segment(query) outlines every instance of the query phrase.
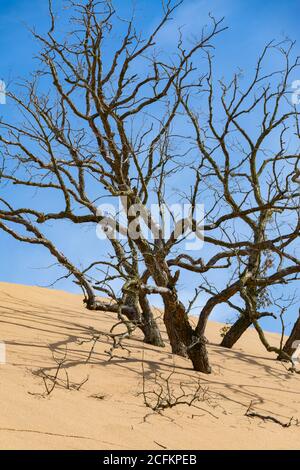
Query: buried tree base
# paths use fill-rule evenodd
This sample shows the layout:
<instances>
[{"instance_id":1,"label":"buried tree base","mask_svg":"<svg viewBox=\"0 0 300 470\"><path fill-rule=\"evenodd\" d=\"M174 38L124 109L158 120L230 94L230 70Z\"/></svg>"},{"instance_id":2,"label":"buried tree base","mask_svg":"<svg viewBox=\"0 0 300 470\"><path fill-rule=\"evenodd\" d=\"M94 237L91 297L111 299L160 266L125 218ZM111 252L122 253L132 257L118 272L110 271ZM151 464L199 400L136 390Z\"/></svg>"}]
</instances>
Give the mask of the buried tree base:
<instances>
[{"instance_id":1,"label":"buried tree base","mask_svg":"<svg viewBox=\"0 0 300 470\"><path fill-rule=\"evenodd\" d=\"M205 336L201 338L197 338L193 346L188 349L188 356L192 362L194 370L207 374L209 374L213 371L209 363L206 345L206 341Z\"/></svg>"}]
</instances>

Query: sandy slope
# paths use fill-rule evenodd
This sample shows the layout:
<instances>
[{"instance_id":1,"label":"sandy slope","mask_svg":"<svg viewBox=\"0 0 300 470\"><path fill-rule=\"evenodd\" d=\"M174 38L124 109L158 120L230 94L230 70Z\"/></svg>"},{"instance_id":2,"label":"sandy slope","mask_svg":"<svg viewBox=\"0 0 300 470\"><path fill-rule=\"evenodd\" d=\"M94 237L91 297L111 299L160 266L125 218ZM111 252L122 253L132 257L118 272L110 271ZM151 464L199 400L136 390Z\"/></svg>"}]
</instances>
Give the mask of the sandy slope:
<instances>
[{"instance_id":1,"label":"sandy slope","mask_svg":"<svg viewBox=\"0 0 300 470\"><path fill-rule=\"evenodd\" d=\"M1 365L0 397L1 403L0 428L0 449L220 449L296 449L300 447L300 426L285 428L275 424L245 417L245 412L250 402L254 401L254 409L260 413L274 416L286 423L291 417L300 418L300 377L287 373L283 365L273 360L272 356L267 354L257 340L255 332L250 330L233 351L227 351L217 346L221 324L210 323L208 335L211 344L209 349L214 372L210 377L192 372L189 361L175 357L175 372L171 380L175 387L180 381L192 383L191 387L195 387L198 378L207 389L208 403L199 403L200 409L183 405L166 411L163 416L151 414L145 419L150 410L143 405L141 357L145 362L146 390L152 390L155 371L160 371L167 375L172 369L174 360L167 347L163 350L142 344L138 338L124 343L131 349L130 359L124 359L127 355L126 351L118 352L119 357L108 363L105 351L109 348L106 340L98 343L89 364L85 364L90 344L79 345L78 340L90 338L90 328L108 330L115 320L110 314L87 312L82 306L80 296L53 290L0 283L1 340L7 344L7 365ZM55 366L50 347L57 352L65 352L66 345L68 349L66 365L70 381L79 383L89 375L89 379L79 392L57 388L50 397L44 398L39 395L44 389L42 379L31 373L41 368L52 374ZM277 335L269 335L273 341L278 341Z\"/></svg>"}]
</instances>

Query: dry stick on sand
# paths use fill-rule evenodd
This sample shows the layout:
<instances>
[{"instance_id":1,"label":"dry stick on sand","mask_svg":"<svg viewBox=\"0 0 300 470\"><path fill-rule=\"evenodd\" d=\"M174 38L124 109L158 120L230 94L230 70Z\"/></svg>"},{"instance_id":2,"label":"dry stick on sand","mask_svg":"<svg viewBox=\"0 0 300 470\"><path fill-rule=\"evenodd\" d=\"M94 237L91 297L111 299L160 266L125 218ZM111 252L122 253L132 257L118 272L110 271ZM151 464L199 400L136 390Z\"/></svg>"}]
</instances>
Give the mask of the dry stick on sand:
<instances>
[{"instance_id":1,"label":"dry stick on sand","mask_svg":"<svg viewBox=\"0 0 300 470\"><path fill-rule=\"evenodd\" d=\"M101 336L105 336L107 338L112 339L113 342L109 350L105 352L109 355L109 362L114 358L114 351L119 348L127 351L130 355L130 350L125 347L122 343L123 338L130 338L137 326L126 320L120 311L119 314L119 322L112 327L109 333L99 332L93 335L91 339L83 340L76 342L81 345L92 341L92 345L85 363L89 362L94 351L95 347ZM60 358L55 357L54 351L52 351L53 359L57 365L54 375L49 375L42 369L35 372L35 375L42 378L45 388L45 394L37 394L29 392L32 395L49 396L57 386L65 388L68 390L75 390L79 391L85 383L89 380L89 375L81 383L71 383L69 379L69 374L64 366L67 360L67 345L64 355ZM113 333L113 329L122 324L126 326L126 331L121 333ZM64 371L65 375L65 379L59 378L60 371Z\"/></svg>"},{"instance_id":2,"label":"dry stick on sand","mask_svg":"<svg viewBox=\"0 0 300 470\"><path fill-rule=\"evenodd\" d=\"M299 420L292 417L289 421L285 423L281 421L273 416L268 415L264 415L260 413L253 411L252 406L253 406L253 402L251 401L249 406L245 414L245 416L252 418L259 418L263 420L264 421L270 421L274 423L279 425L284 428L288 428L292 426L292 425L299 426L300 424Z\"/></svg>"},{"instance_id":3,"label":"dry stick on sand","mask_svg":"<svg viewBox=\"0 0 300 470\"><path fill-rule=\"evenodd\" d=\"M89 376L79 383L71 383L70 381L68 372L64 366L67 360L67 346L65 352L62 358L56 358L53 350L52 355L54 360L57 365L54 375L46 374L46 372L42 369L34 373L37 376L42 378L45 387L45 391L43 394L29 393L33 395L39 395L44 397L46 396L50 396L51 394L57 386L64 388L68 390L74 390L79 391L85 383L89 380ZM59 378L60 371L64 371L65 375L65 379Z\"/></svg>"}]
</instances>

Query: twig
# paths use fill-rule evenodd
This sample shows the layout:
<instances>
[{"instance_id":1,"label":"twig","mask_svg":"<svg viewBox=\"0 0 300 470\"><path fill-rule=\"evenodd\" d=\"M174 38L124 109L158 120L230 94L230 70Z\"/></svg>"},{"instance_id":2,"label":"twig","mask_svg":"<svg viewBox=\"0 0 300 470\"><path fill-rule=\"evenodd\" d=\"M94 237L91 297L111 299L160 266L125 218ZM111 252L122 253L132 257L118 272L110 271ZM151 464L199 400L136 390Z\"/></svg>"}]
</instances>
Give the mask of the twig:
<instances>
[{"instance_id":1,"label":"twig","mask_svg":"<svg viewBox=\"0 0 300 470\"><path fill-rule=\"evenodd\" d=\"M270 421L274 423L279 425L284 428L288 428L294 425L298 426L300 424L298 419L294 419L293 417L287 422L285 423L281 421L273 416L269 415L264 415L260 413L253 411L252 410L252 400L245 414L245 416L252 418L259 418L263 420L264 421Z\"/></svg>"}]
</instances>

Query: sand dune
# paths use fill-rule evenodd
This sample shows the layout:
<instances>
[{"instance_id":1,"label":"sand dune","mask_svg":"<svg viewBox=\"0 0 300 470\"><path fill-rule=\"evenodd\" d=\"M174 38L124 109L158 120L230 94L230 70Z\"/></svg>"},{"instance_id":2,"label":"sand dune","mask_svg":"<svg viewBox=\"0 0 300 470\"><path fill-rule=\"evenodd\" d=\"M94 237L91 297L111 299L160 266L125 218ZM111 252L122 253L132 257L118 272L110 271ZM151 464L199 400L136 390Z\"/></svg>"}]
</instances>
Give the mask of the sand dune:
<instances>
[{"instance_id":1,"label":"sand dune","mask_svg":"<svg viewBox=\"0 0 300 470\"><path fill-rule=\"evenodd\" d=\"M85 310L79 296L55 290L0 283L1 340L6 343L7 363L0 366L1 372L0 392L1 406L0 431L0 449L240 449L296 449L300 447L300 426L282 427L278 424L244 416L251 401L255 410L264 415L270 415L285 423L292 417L300 420L300 376L289 374L283 364L277 362L261 346L254 331L249 331L233 351L228 351L218 346L221 324L211 322L208 329L209 349L214 372L210 377L192 372L189 361L171 355L169 348L161 349L143 344L137 334L132 340L123 342L131 352L129 358L126 350L117 352L118 357L108 363L108 341L104 336L97 344L90 361L86 363L91 344L78 342L91 337L91 328L108 331L115 321L115 316L105 313L93 313ZM192 383L191 388L200 379L209 400L199 404L202 409L181 405L158 415L145 407L142 394L142 357L144 357L145 383L147 390L152 390L154 373L160 371L166 376L175 367L171 380L175 387L181 382ZM46 398L41 395L45 390L42 379L35 372L41 369L52 375L56 367L51 350L57 357L65 353L67 347L67 357L65 365L71 383L79 383L90 377L79 391L57 388ZM278 342L278 335L270 334L270 340Z\"/></svg>"}]
</instances>

